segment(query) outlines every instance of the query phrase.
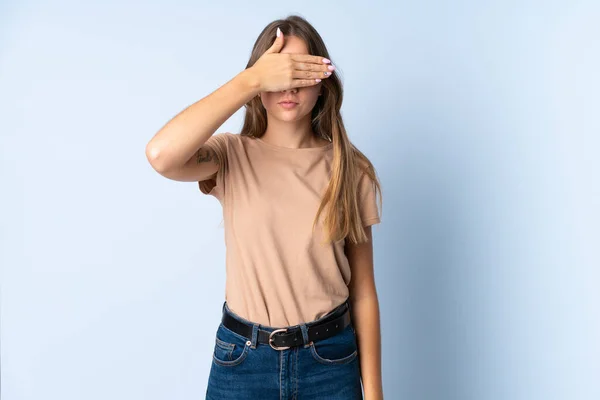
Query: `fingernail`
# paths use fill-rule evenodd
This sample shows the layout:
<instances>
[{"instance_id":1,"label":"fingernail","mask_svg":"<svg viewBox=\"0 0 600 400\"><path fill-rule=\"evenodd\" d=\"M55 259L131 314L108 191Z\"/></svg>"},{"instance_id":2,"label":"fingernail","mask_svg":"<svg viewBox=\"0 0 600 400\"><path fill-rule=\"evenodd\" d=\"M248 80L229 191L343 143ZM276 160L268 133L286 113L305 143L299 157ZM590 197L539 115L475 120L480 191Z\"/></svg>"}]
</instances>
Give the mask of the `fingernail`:
<instances>
[{"instance_id":1,"label":"fingernail","mask_svg":"<svg viewBox=\"0 0 600 400\"><path fill-rule=\"evenodd\" d=\"M331 72L332 71L336 69L337 68L333 65L329 65L328 68Z\"/></svg>"},{"instance_id":2,"label":"fingernail","mask_svg":"<svg viewBox=\"0 0 600 400\"><path fill-rule=\"evenodd\" d=\"M278 38L281 34L281 31L279 27L277 29L277 33L276 34Z\"/></svg>"},{"instance_id":3,"label":"fingernail","mask_svg":"<svg viewBox=\"0 0 600 400\"><path fill-rule=\"evenodd\" d=\"M329 59L325 58L324 57L322 61L325 63L330 63L331 61Z\"/></svg>"}]
</instances>

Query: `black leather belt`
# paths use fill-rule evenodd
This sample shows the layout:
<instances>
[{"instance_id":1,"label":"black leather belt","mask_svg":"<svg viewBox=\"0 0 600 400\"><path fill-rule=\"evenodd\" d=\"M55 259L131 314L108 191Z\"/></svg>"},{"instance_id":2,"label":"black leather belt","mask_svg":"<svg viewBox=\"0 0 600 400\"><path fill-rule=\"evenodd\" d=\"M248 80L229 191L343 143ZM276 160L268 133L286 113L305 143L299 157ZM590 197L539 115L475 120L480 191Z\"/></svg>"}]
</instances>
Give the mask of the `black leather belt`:
<instances>
[{"instance_id":1,"label":"black leather belt","mask_svg":"<svg viewBox=\"0 0 600 400\"><path fill-rule=\"evenodd\" d=\"M342 308L333 312L316 323L307 323L308 343L325 339L335 335L340 332L350 323L351 319L348 303L344 302ZM294 346L306 344L303 339L302 331L298 325L292 328L288 327L267 331L259 328L258 333L258 343L269 344L274 350L284 350ZM222 318L223 325L234 332L251 340L253 326L237 319L224 311Z\"/></svg>"}]
</instances>

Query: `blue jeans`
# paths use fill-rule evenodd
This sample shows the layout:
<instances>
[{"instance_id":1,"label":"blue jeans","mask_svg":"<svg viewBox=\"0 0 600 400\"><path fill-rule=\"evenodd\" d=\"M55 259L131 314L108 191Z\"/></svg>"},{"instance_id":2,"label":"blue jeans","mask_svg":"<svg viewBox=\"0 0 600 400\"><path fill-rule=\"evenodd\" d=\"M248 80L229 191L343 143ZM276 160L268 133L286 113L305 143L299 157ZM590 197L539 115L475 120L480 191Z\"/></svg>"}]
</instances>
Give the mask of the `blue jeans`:
<instances>
[{"instance_id":1,"label":"blue jeans","mask_svg":"<svg viewBox=\"0 0 600 400\"><path fill-rule=\"evenodd\" d=\"M223 306L223 312L253 326L252 337L247 338L232 331L220 323L216 331L213 357L206 394L206 400L234 399L239 400L321 400L363 400L361 384L359 357L355 332L352 322L342 331L331 337L304 345L295 346L282 350L276 350L268 344L257 343L257 333L259 328L271 332L277 328L253 323L232 312L225 302ZM288 329L301 329L305 342L308 342L308 327L324 318L313 321L288 327ZM334 310L335 313L348 305L344 303Z\"/></svg>"}]
</instances>

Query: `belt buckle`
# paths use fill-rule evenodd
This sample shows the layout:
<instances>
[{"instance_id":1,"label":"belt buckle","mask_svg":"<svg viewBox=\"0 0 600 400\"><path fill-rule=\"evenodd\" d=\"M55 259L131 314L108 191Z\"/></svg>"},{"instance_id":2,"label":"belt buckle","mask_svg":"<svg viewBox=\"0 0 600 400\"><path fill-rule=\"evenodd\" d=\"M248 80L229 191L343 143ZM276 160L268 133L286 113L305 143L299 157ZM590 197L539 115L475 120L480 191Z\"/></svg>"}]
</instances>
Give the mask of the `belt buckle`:
<instances>
[{"instance_id":1,"label":"belt buckle","mask_svg":"<svg viewBox=\"0 0 600 400\"><path fill-rule=\"evenodd\" d=\"M287 328L280 328L282 329L277 329L271 332L269 336L269 344L273 349L278 350L283 350L291 348L289 346L285 347L280 347L274 346L272 342L273 338L273 335L278 332L286 332L287 330Z\"/></svg>"}]
</instances>

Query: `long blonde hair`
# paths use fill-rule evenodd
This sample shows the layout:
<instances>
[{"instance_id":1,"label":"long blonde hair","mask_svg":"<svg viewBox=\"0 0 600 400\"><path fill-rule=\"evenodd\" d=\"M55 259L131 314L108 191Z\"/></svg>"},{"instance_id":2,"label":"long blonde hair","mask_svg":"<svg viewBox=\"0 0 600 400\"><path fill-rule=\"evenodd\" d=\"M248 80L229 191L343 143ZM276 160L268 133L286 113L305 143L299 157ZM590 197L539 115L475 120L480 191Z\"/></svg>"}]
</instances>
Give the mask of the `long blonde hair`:
<instances>
[{"instance_id":1,"label":"long blonde hair","mask_svg":"<svg viewBox=\"0 0 600 400\"><path fill-rule=\"evenodd\" d=\"M352 144L347 135L340 112L343 99L343 85L335 72L329 78L321 80L323 91L312 111L311 122L313 131L319 136L333 142L333 162L331 179L317 212L313 225L313 231L321 214L326 208L327 212L324 222L325 237L327 241L337 241L346 239L353 243L367 242L367 236L361 222L358 204L358 184L363 172L369 176L379 196L379 208L382 208L381 186L374 167L367 157ZM276 30L278 26L285 36L296 36L306 43L309 54L330 58L322 38L312 25L301 16L291 15L284 19L275 20L266 26L258 37L254 45L246 68L250 68L273 43L276 37ZM267 114L259 97L255 97L244 105L246 109L241 135L261 137L267 129Z\"/></svg>"}]
</instances>

